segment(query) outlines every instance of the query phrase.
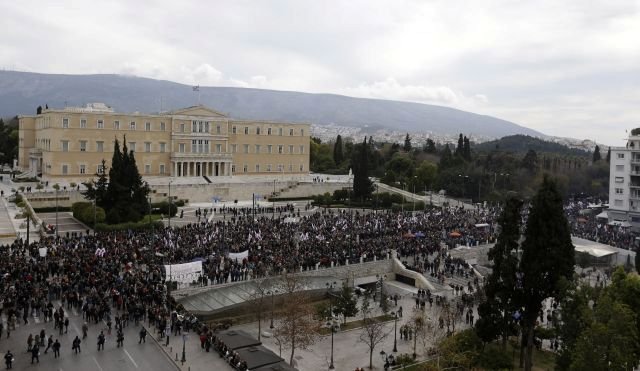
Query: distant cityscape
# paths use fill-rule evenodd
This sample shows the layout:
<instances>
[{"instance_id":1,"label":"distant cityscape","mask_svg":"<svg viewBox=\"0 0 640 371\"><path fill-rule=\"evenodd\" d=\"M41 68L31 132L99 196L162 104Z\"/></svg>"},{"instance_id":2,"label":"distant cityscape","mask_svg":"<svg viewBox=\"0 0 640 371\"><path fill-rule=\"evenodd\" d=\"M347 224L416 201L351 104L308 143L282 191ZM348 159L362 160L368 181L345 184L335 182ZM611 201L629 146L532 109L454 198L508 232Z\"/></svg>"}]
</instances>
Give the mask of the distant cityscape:
<instances>
[{"instance_id":1,"label":"distant cityscape","mask_svg":"<svg viewBox=\"0 0 640 371\"><path fill-rule=\"evenodd\" d=\"M324 142L328 142L335 141L337 135L341 135L344 140L360 141L365 136L372 136L374 140L382 142L402 143L406 137L407 131L391 130L380 128L373 129L368 127L352 127L333 124L325 125L319 125L311 124L311 136L319 138ZM422 132L408 132L415 146L420 148L426 143L427 139L431 139L435 142L440 144L449 143L457 143L459 133L447 134L441 134L430 131ZM590 152L594 151L596 144L601 148L607 148L607 145L588 139L582 139L548 136L541 138L553 142L572 148L579 149ZM462 133L475 143L481 143L501 138L493 137L471 133Z\"/></svg>"}]
</instances>

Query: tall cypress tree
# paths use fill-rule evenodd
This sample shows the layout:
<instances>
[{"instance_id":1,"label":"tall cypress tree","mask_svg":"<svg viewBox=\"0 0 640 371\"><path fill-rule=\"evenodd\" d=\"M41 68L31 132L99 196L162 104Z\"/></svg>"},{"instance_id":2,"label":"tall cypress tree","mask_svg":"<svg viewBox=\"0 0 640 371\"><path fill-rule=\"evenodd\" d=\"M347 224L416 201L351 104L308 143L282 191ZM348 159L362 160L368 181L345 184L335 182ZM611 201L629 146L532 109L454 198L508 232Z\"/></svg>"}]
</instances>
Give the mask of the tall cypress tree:
<instances>
[{"instance_id":1,"label":"tall cypress tree","mask_svg":"<svg viewBox=\"0 0 640 371\"><path fill-rule=\"evenodd\" d=\"M121 220L120 205L119 201L125 189L122 184L123 157L117 137L114 142L114 150L111 163L111 167L109 170L109 182L107 190L107 199L109 206L105 211L106 211L107 222L111 224L119 223Z\"/></svg>"},{"instance_id":2,"label":"tall cypress tree","mask_svg":"<svg viewBox=\"0 0 640 371\"><path fill-rule=\"evenodd\" d=\"M471 159L470 141L469 140L466 136L464 136L463 143L463 157L465 160L470 161Z\"/></svg>"},{"instance_id":3,"label":"tall cypress tree","mask_svg":"<svg viewBox=\"0 0 640 371\"><path fill-rule=\"evenodd\" d=\"M354 154L352 162L353 168L353 174L354 178L353 183L353 188L354 196L362 200L369 198L372 192L373 186L371 181L369 178L369 148L366 137L365 138L362 144L358 144L354 149Z\"/></svg>"},{"instance_id":4,"label":"tall cypress tree","mask_svg":"<svg viewBox=\"0 0 640 371\"><path fill-rule=\"evenodd\" d=\"M464 146L464 142L463 135L461 132L459 135L457 146L455 151L455 155L458 156L463 156Z\"/></svg>"},{"instance_id":5,"label":"tall cypress tree","mask_svg":"<svg viewBox=\"0 0 640 371\"><path fill-rule=\"evenodd\" d=\"M525 363L523 368L527 371L532 370L532 358L534 342L534 331L537 317L542 307L543 300L550 297L560 299L560 283L563 279L571 280L574 272L575 254L571 239L569 226L563 208L563 201L555 182L545 176L538 192L533 199L526 227L525 239L521 246L523 251L520 263L520 270L523 278L517 285L522 287L522 306L524 310L522 322L523 332L526 343Z\"/></svg>"},{"instance_id":6,"label":"tall cypress tree","mask_svg":"<svg viewBox=\"0 0 640 371\"><path fill-rule=\"evenodd\" d=\"M519 307L519 294L517 290L518 254L520 235L522 201L512 197L507 200L505 208L497 221L500 226L500 232L496 244L490 249L488 254L489 260L493 262L492 273L488 276L485 287L485 292L487 300L479 305L478 312L480 317L475 327L477 333L484 342L490 342L502 335L502 346L505 350L508 337L516 333L516 326L512 315Z\"/></svg>"},{"instance_id":7,"label":"tall cypress tree","mask_svg":"<svg viewBox=\"0 0 640 371\"><path fill-rule=\"evenodd\" d=\"M409 134L407 132L404 142L403 150L406 152L410 152L412 148L411 138Z\"/></svg>"},{"instance_id":8,"label":"tall cypress tree","mask_svg":"<svg viewBox=\"0 0 640 371\"><path fill-rule=\"evenodd\" d=\"M611 147L608 147L608 149L606 157L606 162L609 163L610 163L611 155Z\"/></svg>"},{"instance_id":9,"label":"tall cypress tree","mask_svg":"<svg viewBox=\"0 0 640 371\"><path fill-rule=\"evenodd\" d=\"M592 161L593 159L593 163L595 163L601 160L601 158L600 149L598 145L596 145L594 151Z\"/></svg>"},{"instance_id":10,"label":"tall cypress tree","mask_svg":"<svg viewBox=\"0 0 640 371\"><path fill-rule=\"evenodd\" d=\"M335 163L338 168L343 161L344 159L343 147L343 143L342 138L340 134L338 134L336 138L336 141L334 145L333 158Z\"/></svg>"},{"instance_id":11,"label":"tall cypress tree","mask_svg":"<svg viewBox=\"0 0 640 371\"><path fill-rule=\"evenodd\" d=\"M448 142L443 149L441 155L439 163L439 169L443 169L447 167L450 163L452 159L452 155Z\"/></svg>"}]
</instances>

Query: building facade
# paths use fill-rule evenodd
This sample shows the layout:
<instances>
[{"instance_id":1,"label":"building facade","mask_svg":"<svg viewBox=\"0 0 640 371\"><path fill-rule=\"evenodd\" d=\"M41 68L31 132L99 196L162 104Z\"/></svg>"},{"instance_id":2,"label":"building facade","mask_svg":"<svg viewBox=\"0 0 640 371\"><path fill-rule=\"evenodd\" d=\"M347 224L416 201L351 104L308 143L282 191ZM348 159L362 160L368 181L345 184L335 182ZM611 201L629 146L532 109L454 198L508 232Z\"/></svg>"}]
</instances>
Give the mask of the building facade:
<instances>
[{"instance_id":1,"label":"building facade","mask_svg":"<svg viewBox=\"0 0 640 371\"><path fill-rule=\"evenodd\" d=\"M212 177L240 175L295 174L305 174L309 172L310 125L262 121L234 120L221 113L203 106L196 106L160 114L118 113L103 104L91 104L81 108L45 109L40 114L33 116L19 116L19 147L18 164L25 171L46 180L63 179L90 179L101 170L102 159L106 160L106 166L110 166L115 140L135 153L136 162L141 176L160 176L183 177L203 176Z\"/></svg>"},{"instance_id":2,"label":"building facade","mask_svg":"<svg viewBox=\"0 0 640 371\"><path fill-rule=\"evenodd\" d=\"M609 223L626 226L630 226L635 230L640 230L640 133L633 130L628 139L626 147L611 148L610 167L609 204L608 215Z\"/></svg>"}]
</instances>

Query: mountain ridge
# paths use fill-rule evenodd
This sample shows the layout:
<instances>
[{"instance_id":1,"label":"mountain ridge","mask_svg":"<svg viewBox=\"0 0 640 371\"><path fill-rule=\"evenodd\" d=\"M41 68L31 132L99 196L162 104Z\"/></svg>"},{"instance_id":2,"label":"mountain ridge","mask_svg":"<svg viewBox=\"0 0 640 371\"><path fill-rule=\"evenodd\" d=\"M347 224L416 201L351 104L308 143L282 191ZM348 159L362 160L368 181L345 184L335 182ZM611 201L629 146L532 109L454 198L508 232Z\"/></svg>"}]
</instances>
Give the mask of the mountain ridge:
<instances>
[{"instance_id":1,"label":"mountain ridge","mask_svg":"<svg viewBox=\"0 0 640 371\"><path fill-rule=\"evenodd\" d=\"M377 127L410 132L431 132L435 134L450 135L461 133L496 138L508 135L521 134L539 137L548 137L535 130L491 116L472 113L449 107L391 100L363 98L327 93L307 93L291 91L233 87L202 87L199 92L200 103L239 119L303 122L319 125L334 124L357 127ZM191 86L167 80L159 80L129 75L105 74L80 75L56 74L10 71L0 71L0 117L34 113L37 106L47 104L51 107L78 106L93 102L103 102L119 112L156 112L192 106L197 103L197 93L193 92Z\"/></svg>"}]
</instances>

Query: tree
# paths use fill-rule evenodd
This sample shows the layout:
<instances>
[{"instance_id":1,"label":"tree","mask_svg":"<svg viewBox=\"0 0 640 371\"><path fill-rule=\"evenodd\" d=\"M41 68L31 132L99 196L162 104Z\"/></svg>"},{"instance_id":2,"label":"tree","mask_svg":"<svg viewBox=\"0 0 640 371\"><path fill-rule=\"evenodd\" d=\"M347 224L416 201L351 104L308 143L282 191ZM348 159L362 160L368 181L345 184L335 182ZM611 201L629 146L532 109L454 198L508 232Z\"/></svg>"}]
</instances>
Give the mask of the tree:
<instances>
[{"instance_id":1,"label":"tree","mask_svg":"<svg viewBox=\"0 0 640 371\"><path fill-rule=\"evenodd\" d=\"M606 157L606 162L609 163L610 163L611 155L611 147L608 147L608 149Z\"/></svg>"},{"instance_id":2,"label":"tree","mask_svg":"<svg viewBox=\"0 0 640 371\"><path fill-rule=\"evenodd\" d=\"M594 150L592 159L593 163L595 163L601 160L601 158L600 149L598 145L596 145Z\"/></svg>"},{"instance_id":3,"label":"tree","mask_svg":"<svg viewBox=\"0 0 640 371\"><path fill-rule=\"evenodd\" d=\"M446 144L442 151L439 164L439 168L442 169L447 167L451 162L452 158L452 154L448 144Z\"/></svg>"},{"instance_id":4,"label":"tree","mask_svg":"<svg viewBox=\"0 0 640 371\"><path fill-rule=\"evenodd\" d=\"M374 186L369 178L369 149L366 137L363 142L355 147L352 163L353 167L353 191L355 197L361 200L370 198Z\"/></svg>"},{"instance_id":5,"label":"tree","mask_svg":"<svg viewBox=\"0 0 640 371\"><path fill-rule=\"evenodd\" d=\"M367 345L369 352L369 369L373 369L372 363L374 349L387 338L391 331L387 331L385 328L385 324L372 317L370 308L368 298L364 298L361 308L361 312L363 315L363 326L359 337L359 341Z\"/></svg>"},{"instance_id":6,"label":"tree","mask_svg":"<svg viewBox=\"0 0 640 371\"><path fill-rule=\"evenodd\" d=\"M425 160L420 163L416 170L416 174L419 185L417 189L421 186L427 186L427 185L431 188L435 181L437 177L437 165Z\"/></svg>"},{"instance_id":7,"label":"tree","mask_svg":"<svg viewBox=\"0 0 640 371\"><path fill-rule=\"evenodd\" d=\"M516 333L516 326L513 315L518 308L517 276L518 268L518 255L520 235L522 201L512 197L507 200L504 210L497 221L500 226L500 233L494 246L489 250L488 259L493 262L492 273L488 276L484 290L487 300L479 305L478 312L480 317L475 328L480 338L485 342L489 342L502 335L502 348L506 349L508 337Z\"/></svg>"},{"instance_id":8,"label":"tree","mask_svg":"<svg viewBox=\"0 0 640 371\"><path fill-rule=\"evenodd\" d=\"M468 161L472 160L471 159L470 140L465 136L464 135L463 142L463 150L462 154L464 159Z\"/></svg>"},{"instance_id":9,"label":"tree","mask_svg":"<svg viewBox=\"0 0 640 371\"><path fill-rule=\"evenodd\" d=\"M338 134L336 138L336 141L334 145L333 158L336 165L336 166L340 166L344 159L343 146L342 138L340 134Z\"/></svg>"},{"instance_id":10,"label":"tree","mask_svg":"<svg viewBox=\"0 0 640 371\"><path fill-rule=\"evenodd\" d=\"M404 140L403 150L406 152L410 152L412 148L411 139L411 138L408 132Z\"/></svg>"},{"instance_id":11,"label":"tree","mask_svg":"<svg viewBox=\"0 0 640 371\"><path fill-rule=\"evenodd\" d=\"M545 176L538 192L532 201L526 229L525 238L522 244L523 254L520 262L521 280L515 284L522 287L522 297L521 304L524 310L522 324L526 342L526 348L524 369L528 371L532 370L532 360L534 341L534 331L537 318L542 306L542 301L550 296L559 299L560 293L559 284L562 279L570 280L573 274L575 254L571 239L569 226L563 208L563 201L555 182Z\"/></svg>"},{"instance_id":12,"label":"tree","mask_svg":"<svg viewBox=\"0 0 640 371\"><path fill-rule=\"evenodd\" d=\"M463 157L464 147L464 140L462 132L461 134L460 132L459 136L456 149L455 150L455 155L459 157Z\"/></svg>"},{"instance_id":13,"label":"tree","mask_svg":"<svg viewBox=\"0 0 640 371\"><path fill-rule=\"evenodd\" d=\"M434 154L438 151L437 150L435 144L435 142L431 139L430 138L426 140L425 149L424 147L424 152Z\"/></svg>"},{"instance_id":14,"label":"tree","mask_svg":"<svg viewBox=\"0 0 640 371\"><path fill-rule=\"evenodd\" d=\"M537 168L537 164L538 160L536 151L533 150L533 149L529 149L531 150L528 150L522 161L522 167L529 171L529 172L533 173L535 172Z\"/></svg>"},{"instance_id":15,"label":"tree","mask_svg":"<svg viewBox=\"0 0 640 371\"><path fill-rule=\"evenodd\" d=\"M343 316L343 323L346 325L347 317L351 317L356 316L358 312L357 301L352 288L348 286L347 282L345 281L342 286L342 288L336 298L334 309L335 313Z\"/></svg>"},{"instance_id":16,"label":"tree","mask_svg":"<svg viewBox=\"0 0 640 371\"><path fill-rule=\"evenodd\" d=\"M310 303L310 296L306 290L306 283L302 277L290 274L284 274L281 279L279 291L283 293L284 297L284 302L281 308L275 331L278 337L282 339L283 346L291 350L289 362L292 367L296 349L306 349L315 343L318 335L319 324L313 317L313 309Z\"/></svg>"},{"instance_id":17,"label":"tree","mask_svg":"<svg viewBox=\"0 0 640 371\"><path fill-rule=\"evenodd\" d=\"M255 286L255 290L251 294L249 298L253 303L253 308L258 318L258 340L261 341L261 329L262 315L267 304L265 299L268 294L269 289L270 285L266 284L269 282L262 278L254 281Z\"/></svg>"}]
</instances>

